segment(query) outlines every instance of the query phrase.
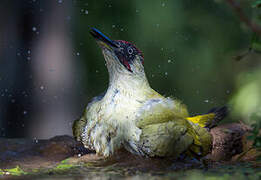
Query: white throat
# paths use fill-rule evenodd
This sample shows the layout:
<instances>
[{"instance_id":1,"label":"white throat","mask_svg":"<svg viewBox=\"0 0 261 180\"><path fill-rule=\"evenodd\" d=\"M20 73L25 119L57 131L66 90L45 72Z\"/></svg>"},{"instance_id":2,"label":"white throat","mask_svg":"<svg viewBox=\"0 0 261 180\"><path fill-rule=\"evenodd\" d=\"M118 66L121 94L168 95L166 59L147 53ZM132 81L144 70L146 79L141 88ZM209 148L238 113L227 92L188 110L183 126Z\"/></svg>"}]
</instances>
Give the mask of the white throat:
<instances>
[{"instance_id":1,"label":"white throat","mask_svg":"<svg viewBox=\"0 0 261 180\"><path fill-rule=\"evenodd\" d=\"M143 66L140 69L140 64L134 62L130 65L133 70L133 72L128 71L123 65L121 65L111 53L107 53L105 49L103 52L106 61L106 65L108 70L109 76L109 86L106 93L105 97L113 95L116 92L118 92L123 96L134 98L139 98L137 99L144 98L141 96L145 96L146 92L152 90L149 84L144 71ZM107 97L110 98L112 97Z\"/></svg>"}]
</instances>

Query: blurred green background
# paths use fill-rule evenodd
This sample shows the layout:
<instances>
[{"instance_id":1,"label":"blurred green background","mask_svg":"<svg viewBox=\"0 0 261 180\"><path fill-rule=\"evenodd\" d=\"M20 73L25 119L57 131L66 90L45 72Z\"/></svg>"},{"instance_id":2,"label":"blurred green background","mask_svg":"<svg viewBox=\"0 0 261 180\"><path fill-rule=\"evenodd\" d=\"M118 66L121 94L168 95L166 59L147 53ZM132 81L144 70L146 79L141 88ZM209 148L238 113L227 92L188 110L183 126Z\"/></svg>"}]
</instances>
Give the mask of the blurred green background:
<instances>
[{"instance_id":1,"label":"blurred green background","mask_svg":"<svg viewBox=\"0 0 261 180\"><path fill-rule=\"evenodd\" d=\"M232 113L224 122L243 121L249 124L259 122L261 109L261 54L257 51L250 53L238 62L235 57L246 52L251 45L253 33L239 18L226 2L221 0L211 1L207 0L197 1L189 0L175 1L165 0L145 1L137 0L127 1L107 0L103 1L87 0L52 0L43 1L33 0L8 2L4 0L0 2L1 6L0 33L1 42L0 59L1 66L0 71L0 127L2 136L11 137L31 136L36 137L48 137L59 134L71 134L71 124L73 120L79 117L90 99L106 90L108 82L108 76L101 51L89 33L90 27L95 27L111 38L125 40L132 42L143 51L145 59L145 69L151 86L160 93L169 96L173 96L183 101L187 106L191 114L204 113L214 107L229 104ZM250 19L259 23L260 9L252 5L252 1L240 1L245 12ZM23 91L26 91L27 97L24 97ZM25 75L25 71L29 73Z\"/></svg>"}]
</instances>

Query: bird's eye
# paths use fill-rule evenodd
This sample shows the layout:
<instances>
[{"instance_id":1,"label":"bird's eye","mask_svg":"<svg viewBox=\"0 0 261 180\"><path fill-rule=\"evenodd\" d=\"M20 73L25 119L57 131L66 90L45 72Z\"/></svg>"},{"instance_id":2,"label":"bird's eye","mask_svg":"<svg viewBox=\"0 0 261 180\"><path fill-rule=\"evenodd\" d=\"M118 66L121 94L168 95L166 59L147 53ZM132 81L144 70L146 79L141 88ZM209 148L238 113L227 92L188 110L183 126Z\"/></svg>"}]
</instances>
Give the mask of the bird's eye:
<instances>
[{"instance_id":1,"label":"bird's eye","mask_svg":"<svg viewBox=\"0 0 261 180\"><path fill-rule=\"evenodd\" d=\"M130 47L129 46L127 50L129 54L132 54L133 53L133 49Z\"/></svg>"}]
</instances>

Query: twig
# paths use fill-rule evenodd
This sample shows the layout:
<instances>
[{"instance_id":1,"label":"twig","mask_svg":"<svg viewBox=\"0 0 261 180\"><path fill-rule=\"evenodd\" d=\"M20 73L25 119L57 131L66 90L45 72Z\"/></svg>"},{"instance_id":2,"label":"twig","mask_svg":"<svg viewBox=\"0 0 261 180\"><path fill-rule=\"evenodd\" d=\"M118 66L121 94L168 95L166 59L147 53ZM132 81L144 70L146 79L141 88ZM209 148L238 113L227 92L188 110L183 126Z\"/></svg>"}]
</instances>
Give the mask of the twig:
<instances>
[{"instance_id":1,"label":"twig","mask_svg":"<svg viewBox=\"0 0 261 180\"><path fill-rule=\"evenodd\" d=\"M261 36L261 27L257 24L253 22L249 19L248 18L243 11L243 10L239 4L239 3L234 0L226 0L228 4L232 7L239 17L241 21L245 23L251 30L260 36Z\"/></svg>"}]
</instances>

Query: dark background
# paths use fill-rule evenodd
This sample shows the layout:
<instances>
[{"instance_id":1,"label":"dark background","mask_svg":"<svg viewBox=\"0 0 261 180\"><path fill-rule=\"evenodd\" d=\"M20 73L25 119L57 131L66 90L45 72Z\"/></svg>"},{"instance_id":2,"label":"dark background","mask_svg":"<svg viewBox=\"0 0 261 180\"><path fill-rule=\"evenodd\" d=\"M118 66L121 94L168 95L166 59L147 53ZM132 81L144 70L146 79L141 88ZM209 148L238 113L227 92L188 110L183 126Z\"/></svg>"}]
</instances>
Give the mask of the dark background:
<instances>
[{"instance_id":1,"label":"dark background","mask_svg":"<svg viewBox=\"0 0 261 180\"><path fill-rule=\"evenodd\" d=\"M95 27L113 39L120 39L132 42L143 51L145 58L145 69L150 83L153 88L162 94L180 99L186 104L191 114L203 113L214 107L229 104L231 108L230 116L224 122L229 122L241 120L249 124L254 123L253 116L261 117L261 73L260 66L261 54L252 52L240 61L236 61L235 57L247 51L251 42L252 32L240 19L233 10L225 1L219 0L214 1L204 0L199 2L191 0L173 1L167 0L143 1L139 0L123 1L67 0L1 0L0 5L0 136L7 137L23 137L46 138L62 134L71 134L71 128L73 120L79 117L90 99L107 89L108 75L101 52L89 33L90 27ZM251 18L261 12L251 7L248 1L243 1L244 12Z\"/></svg>"}]
</instances>

